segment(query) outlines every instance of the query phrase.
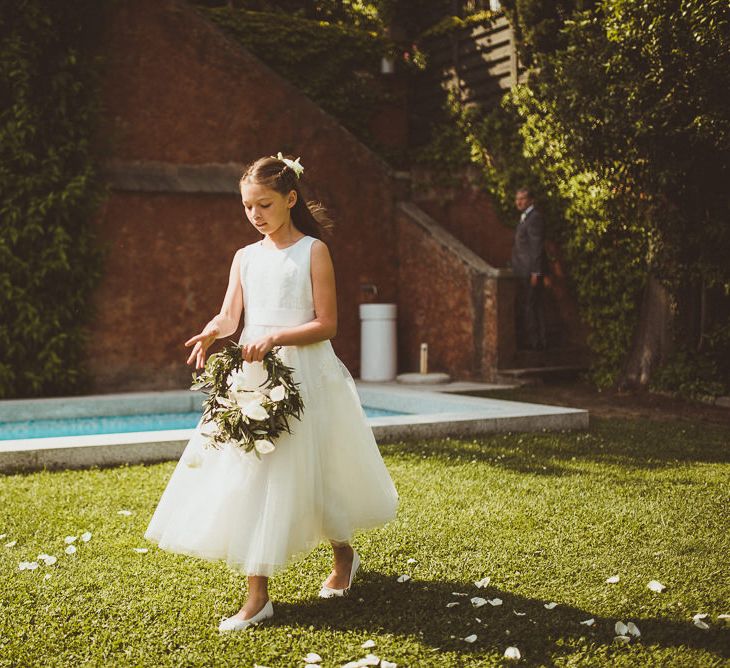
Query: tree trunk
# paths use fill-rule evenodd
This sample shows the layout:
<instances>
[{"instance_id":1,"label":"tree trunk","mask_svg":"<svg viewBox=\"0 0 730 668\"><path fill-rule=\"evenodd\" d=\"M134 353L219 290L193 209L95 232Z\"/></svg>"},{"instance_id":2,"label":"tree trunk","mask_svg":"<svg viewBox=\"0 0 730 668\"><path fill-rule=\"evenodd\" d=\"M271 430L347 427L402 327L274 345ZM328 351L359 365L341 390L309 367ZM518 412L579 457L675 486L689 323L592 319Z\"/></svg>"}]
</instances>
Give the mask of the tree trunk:
<instances>
[{"instance_id":1,"label":"tree trunk","mask_svg":"<svg viewBox=\"0 0 730 668\"><path fill-rule=\"evenodd\" d=\"M636 386L646 386L649 382L653 371L668 355L672 347L672 324L673 316L671 295L654 276L649 275L643 295L639 321L636 333L619 382L619 387Z\"/></svg>"}]
</instances>

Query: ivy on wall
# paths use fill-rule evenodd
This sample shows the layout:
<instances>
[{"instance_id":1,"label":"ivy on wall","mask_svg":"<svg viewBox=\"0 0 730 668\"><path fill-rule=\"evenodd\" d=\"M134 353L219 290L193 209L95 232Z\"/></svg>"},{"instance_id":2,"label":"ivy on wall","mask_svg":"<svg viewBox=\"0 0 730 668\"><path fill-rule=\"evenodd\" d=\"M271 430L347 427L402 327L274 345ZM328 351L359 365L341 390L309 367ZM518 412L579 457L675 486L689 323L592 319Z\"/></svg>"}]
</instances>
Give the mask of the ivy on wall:
<instances>
[{"instance_id":1,"label":"ivy on wall","mask_svg":"<svg viewBox=\"0 0 730 668\"><path fill-rule=\"evenodd\" d=\"M85 379L83 366L84 326L91 316L89 296L100 275L100 254L95 245L90 220L104 193L92 155L90 141L98 113L98 76L101 62L91 53L91 41L97 33L103 5L93 0L76 0L60 3L49 0L30 0L14 4L12 12L4 12L2 19L3 40L0 49L0 98L6 102L0 112L0 398L67 394L83 390Z\"/></svg>"},{"instance_id":2,"label":"ivy on wall","mask_svg":"<svg viewBox=\"0 0 730 668\"><path fill-rule=\"evenodd\" d=\"M368 145L374 144L368 129L368 122L375 110L388 100L388 93L380 86L379 77L381 58L392 51L393 45L381 34L347 25L292 16L283 17L281 13L252 11L227 7L199 8L202 13L225 30L237 41L302 91L323 109L334 116L346 127Z\"/></svg>"}]
</instances>

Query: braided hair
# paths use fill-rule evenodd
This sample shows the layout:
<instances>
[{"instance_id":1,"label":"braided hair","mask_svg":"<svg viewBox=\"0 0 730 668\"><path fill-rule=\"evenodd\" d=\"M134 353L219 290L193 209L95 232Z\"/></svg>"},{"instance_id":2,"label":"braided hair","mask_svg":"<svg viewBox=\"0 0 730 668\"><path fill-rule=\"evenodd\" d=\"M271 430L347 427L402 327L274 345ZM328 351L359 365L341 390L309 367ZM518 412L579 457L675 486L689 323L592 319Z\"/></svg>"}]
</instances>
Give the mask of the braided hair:
<instances>
[{"instance_id":1,"label":"braided hair","mask_svg":"<svg viewBox=\"0 0 730 668\"><path fill-rule=\"evenodd\" d=\"M320 239L326 234L331 232L333 224L327 213L326 209L318 202L306 202L299 187L298 178L294 170L281 160L273 157L262 157L246 167L239 181L239 189L246 184L257 184L270 188L283 195L287 195L293 189L297 195L297 200L291 210L292 221L296 228L304 234Z\"/></svg>"}]
</instances>

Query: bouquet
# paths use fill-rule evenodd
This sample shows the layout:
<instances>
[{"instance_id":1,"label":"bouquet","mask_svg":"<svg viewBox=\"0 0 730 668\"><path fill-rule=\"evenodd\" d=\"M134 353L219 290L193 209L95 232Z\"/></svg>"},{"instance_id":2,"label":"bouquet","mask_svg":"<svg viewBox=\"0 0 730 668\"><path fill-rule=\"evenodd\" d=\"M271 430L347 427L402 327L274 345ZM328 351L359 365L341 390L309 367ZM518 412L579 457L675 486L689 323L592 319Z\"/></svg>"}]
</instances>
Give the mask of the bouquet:
<instances>
[{"instance_id":1,"label":"bouquet","mask_svg":"<svg viewBox=\"0 0 730 668\"><path fill-rule=\"evenodd\" d=\"M273 441L283 432L291 433L289 418L300 419L304 404L292 375L292 369L283 363L277 353L280 348L274 348L265 355L262 362L247 363L242 357L241 346L232 341L223 351L210 355L200 376L193 373L192 391L202 389L207 396L203 404L203 433L207 437L206 446L218 449L226 443L232 443L246 452L253 452L258 456L272 452L275 448Z\"/></svg>"}]
</instances>

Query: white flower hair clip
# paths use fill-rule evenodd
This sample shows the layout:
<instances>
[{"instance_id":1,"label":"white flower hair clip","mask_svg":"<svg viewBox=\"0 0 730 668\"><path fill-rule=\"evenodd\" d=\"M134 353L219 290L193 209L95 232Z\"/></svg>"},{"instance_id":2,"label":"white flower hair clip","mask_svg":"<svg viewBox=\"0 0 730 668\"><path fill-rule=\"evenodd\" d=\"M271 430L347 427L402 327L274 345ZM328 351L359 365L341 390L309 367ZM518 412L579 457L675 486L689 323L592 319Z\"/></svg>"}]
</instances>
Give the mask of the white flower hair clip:
<instances>
[{"instance_id":1,"label":"white flower hair clip","mask_svg":"<svg viewBox=\"0 0 730 668\"><path fill-rule=\"evenodd\" d=\"M298 179L304 171L304 167L299 162L301 158L299 157L294 160L293 161L284 157L281 152L278 152L277 156L272 156L284 162L287 166L293 170Z\"/></svg>"}]
</instances>

